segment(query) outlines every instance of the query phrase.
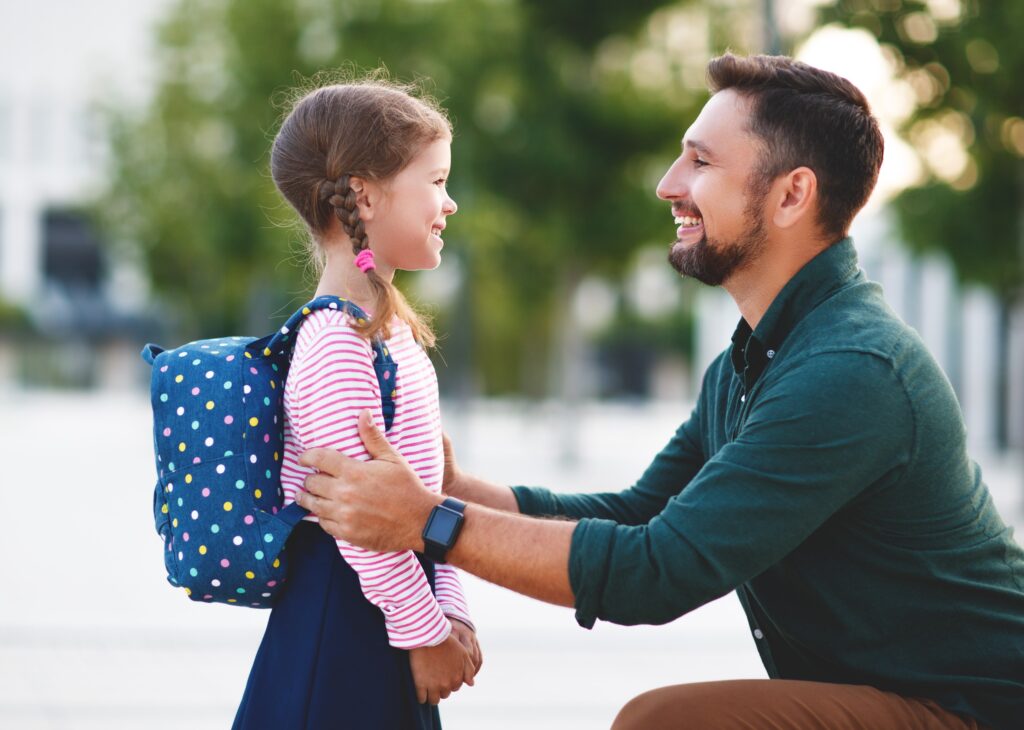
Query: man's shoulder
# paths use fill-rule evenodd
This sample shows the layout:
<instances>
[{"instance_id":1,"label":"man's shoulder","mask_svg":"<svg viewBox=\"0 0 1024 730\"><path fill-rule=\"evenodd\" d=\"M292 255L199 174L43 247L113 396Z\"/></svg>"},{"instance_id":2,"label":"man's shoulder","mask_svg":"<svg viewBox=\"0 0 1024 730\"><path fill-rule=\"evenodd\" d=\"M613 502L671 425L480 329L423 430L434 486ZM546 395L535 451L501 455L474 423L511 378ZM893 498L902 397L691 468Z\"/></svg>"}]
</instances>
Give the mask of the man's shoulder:
<instances>
[{"instance_id":1,"label":"man's shoulder","mask_svg":"<svg viewBox=\"0 0 1024 730\"><path fill-rule=\"evenodd\" d=\"M823 355L856 362L858 355L871 355L891 363L894 368L901 369L908 359L932 359L921 337L894 312L885 300L880 286L870 281L864 281L842 289L824 301L807 315L791 332L784 347L805 357Z\"/></svg>"},{"instance_id":2,"label":"man's shoulder","mask_svg":"<svg viewBox=\"0 0 1024 730\"><path fill-rule=\"evenodd\" d=\"M956 409L955 396L946 376L918 333L901 319L887 304L878 285L870 282L864 282L839 292L808 314L787 339L785 347L789 367L804 367L812 363L810 370L838 372L852 384L859 384L858 392L870 401L872 393L893 387L902 390L916 410L938 410L944 413ZM851 390L851 397L858 395Z\"/></svg>"}]
</instances>

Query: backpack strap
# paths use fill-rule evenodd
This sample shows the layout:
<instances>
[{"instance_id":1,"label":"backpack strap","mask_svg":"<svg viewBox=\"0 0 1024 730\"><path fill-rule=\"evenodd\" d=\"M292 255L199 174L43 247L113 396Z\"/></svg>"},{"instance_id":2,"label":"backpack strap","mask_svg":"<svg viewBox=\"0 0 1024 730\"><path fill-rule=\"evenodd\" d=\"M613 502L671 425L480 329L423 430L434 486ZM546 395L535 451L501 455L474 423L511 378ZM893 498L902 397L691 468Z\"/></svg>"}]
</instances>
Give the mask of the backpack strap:
<instances>
[{"instance_id":1,"label":"backpack strap","mask_svg":"<svg viewBox=\"0 0 1024 730\"><path fill-rule=\"evenodd\" d=\"M148 343L142 350L141 355L145 362L151 365L153 365L157 356L165 350L161 347L152 343Z\"/></svg>"},{"instance_id":2,"label":"backpack strap","mask_svg":"<svg viewBox=\"0 0 1024 730\"><path fill-rule=\"evenodd\" d=\"M256 341L249 347L255 351L253 356L288 358L294 346L295 334L305 318L313 312L322 309L332 309L345 311L358 321L370 319L368 315L359 307L349 300L329 295L325 295L310 301L290 316L284 325L275 334ZM384 342L379 336L375 336L370 344L375 354L373 362L380 388L382 409L386 431L391 429L395 412L395 387L397 366Z\"/></svg>"}]
</instances>

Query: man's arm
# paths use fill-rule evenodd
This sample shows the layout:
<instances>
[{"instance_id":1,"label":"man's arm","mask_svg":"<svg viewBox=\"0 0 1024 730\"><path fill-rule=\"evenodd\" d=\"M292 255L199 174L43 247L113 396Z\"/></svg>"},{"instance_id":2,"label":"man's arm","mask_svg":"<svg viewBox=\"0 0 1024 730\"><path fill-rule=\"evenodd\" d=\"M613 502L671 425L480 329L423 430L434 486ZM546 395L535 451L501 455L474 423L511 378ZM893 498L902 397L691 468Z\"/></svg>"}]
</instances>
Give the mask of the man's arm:
<instances>
[{"instance_id":1,"label":"man's arm","mask_svg":"<svg viewBox=\"0 0 1024 730\"><path fill-rule=\"evenodd\" d=\"M359 417L359 431L373 462L357 462L329 449L313 449L300 456L300 462L321 472L307 477L304 492L297 496L297 502L320 518L321 527L333 535L377 551L424 550L421 532L433 507L444 499L426 489L402 457L387 443L366 412ZM575 522L535 519L470 503L466 508L464 525L458 541L448 557L450 562L482 578L540 600L569 607L575 603L568 576L569 549Z\"/></svg>"},{"instance_id":2,"label":"man's arm","mask_svg":"<svg viewBox=\"0 0 1024 730\"><path fill-rule=\"evenodd\" d=\"M454 449L446 433L443 437L444 463L443 492L464 502L470 502L499 510L516 513L520 511L517 501L511 488L495 484L465 473L459 468L455 459Z\"/></svg>"},{"instance_id":3,"label":"man's arm","mask_svg":"<svg viewBox=\"0 0 1024 730\"><path fill-rule=\"evenodd\" d=\"M547 489L536 487L514 487L500 486L462 472L458 467L450 440L444 437L445 465L443 492L464 501L484 505L495 509L535 516L555 516L573 519L592 518L610 520L622 525L642 525L661 512L669 500L680 493L701 469L705 462L700 434L701 424L699 403L688 420L681 425L665 447L658 453L638 481L629 488L618 492L583 494L556 494Z\"/></svg>"},{"instance_id":4,"label":"man's arm","mask_svg":"<svg viewBox=\"0 0 1024 730\"><path fill-rule=\"evenodd\" d=\"M713 456L681 493L669 500L662 512L647 524L630 526L599 519L584 519L577 524L540 521L478 507L467 507L465 533L452 553L457 564L489 580L543 600L576 607L577 620L588 628L598 618L622 624L665 623L719 596L773 566L865 488L898 480L909 456L907 434L913 434L913 416L901 383L886 363L867 353L834 353L814 358L765 392L736 439ZM332 534L378 549L422 548L420 532L430 510L442 500L421 487L405 464L373 446L370 453L383 455L368 463L346 462L343 457L309 453L307 464L329 473L308 477L306 485L315 498L301 500ZM369 421L360 424L363 437L375 438Z\"/></svg>"}]
</instances>

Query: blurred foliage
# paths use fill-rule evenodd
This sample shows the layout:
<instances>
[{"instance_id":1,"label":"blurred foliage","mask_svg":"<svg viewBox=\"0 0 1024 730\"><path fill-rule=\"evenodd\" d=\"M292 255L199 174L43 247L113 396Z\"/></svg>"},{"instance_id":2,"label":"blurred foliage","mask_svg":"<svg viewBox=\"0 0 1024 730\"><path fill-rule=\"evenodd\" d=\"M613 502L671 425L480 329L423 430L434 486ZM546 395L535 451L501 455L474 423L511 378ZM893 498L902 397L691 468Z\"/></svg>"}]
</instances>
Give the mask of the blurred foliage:
<instances>
[{"instance_id":1,"label":"blurred foliage","mask_svg":"<svg viewBox=\"0 0 1024 730\"><path fill-rule=\"evenodd\" d=\"M32 327L31 320L27 311L23 308L0 297L0 335L14 336L27 334L32 331Z\"/></svg>"},{"instance_id":2,"label":"blurred foliage","mask_svg":"<svg viewBox=\"0 0 1024 730\"><path fill-rule=\"evenodd\" d=\"M908 82L916 94L918 107L903 131L926 160L942 153L934 144L943 136L954 135L966 149L970 159L962 173L943 179L936 164L924 184L907 190L894 201L904 238L916 251L937 250L948 252L962 280L990 286L1005 302L1024 295L1024 87L1024 47L1018 34L1024 33L1024 2L994 3L977 0L840 0L823 10L823 19L865 29L874 34L896 64L899 76Z\"/></svg>"},{"instance_id":3,"label":"blurred foliage","mask_svg":"<svg viewBox=\"0 0 1024 730\"><path fill-rule=\"evenodd\" d=\"M636 49L649 13L667 2L595 0L584 6L565 0L179 0L159 32L156 86L150 104L140 112L117 112L112 121L113 167L110 188L99 205L112 239L140 248L160 300L175 311L185 337L268 330L267 317L287 315L315 286L305 271L304 235L274 189L268 170L268 149L284 110L271 102L319 70L343 67L365 70L384 64L397 80L429 79L427 90L449 110L455 125L451 192L461 206L447 233L446 258L457 257L469 282L460 298L438 313L438 330L466 329L470 357L486 391L543 394L566 309L577 281L593 271L615 280L641 244L671 239L673 229L665 207L653 195L653 181L677 152L679 137L705 98L702 89L685 90L681 83L636 85L628 51L616 62L599 62L604 44Z\"/></svg>"}]
</instances>

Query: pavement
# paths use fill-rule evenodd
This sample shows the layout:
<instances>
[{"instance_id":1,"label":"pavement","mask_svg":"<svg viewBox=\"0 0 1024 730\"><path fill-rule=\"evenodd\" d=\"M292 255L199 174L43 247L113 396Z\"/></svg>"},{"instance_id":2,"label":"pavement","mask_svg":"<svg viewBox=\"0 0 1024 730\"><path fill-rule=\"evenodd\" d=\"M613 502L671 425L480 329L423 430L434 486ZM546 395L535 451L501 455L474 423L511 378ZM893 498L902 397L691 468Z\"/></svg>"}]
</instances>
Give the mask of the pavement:
<instances>
[{"instance_id":1,"label":"pavement","mask_svg":"<svg viewBox=\"0 0 1024 730\"><path fill-rule=\"evenodd\" d=\"M151 456L149 409L145 395L132 392L69 393L0 391L0 566L0 727L21 730L219 729L229 727L268 614L264 611L194 604L164 582L160 543L151 523L151 496L155 476ZM727 596L662 627L622 627L600 623L592 632L578 628L570 610L535 602L466 575L464 582L486 659L476 685L454 694L441 708L446 730L503 730L528 726L537 730L578 730L608 727L616 712L630 697L656 686L691 681L765 676L735 596ZM689 411L688 404L579 404L571 408L490 401L442 406L463 468L502 483L546 484L569 492L624 487L635 479ZM1024 527L1024 479L1020 458L988 456L979 459L1004 519ZM617 449L624 438L634 449Z\"/></svg>"}]
</instances>

